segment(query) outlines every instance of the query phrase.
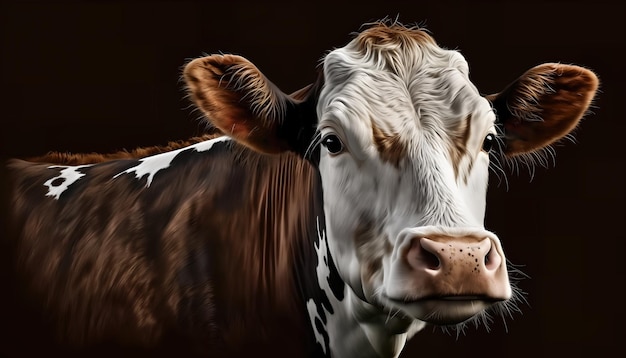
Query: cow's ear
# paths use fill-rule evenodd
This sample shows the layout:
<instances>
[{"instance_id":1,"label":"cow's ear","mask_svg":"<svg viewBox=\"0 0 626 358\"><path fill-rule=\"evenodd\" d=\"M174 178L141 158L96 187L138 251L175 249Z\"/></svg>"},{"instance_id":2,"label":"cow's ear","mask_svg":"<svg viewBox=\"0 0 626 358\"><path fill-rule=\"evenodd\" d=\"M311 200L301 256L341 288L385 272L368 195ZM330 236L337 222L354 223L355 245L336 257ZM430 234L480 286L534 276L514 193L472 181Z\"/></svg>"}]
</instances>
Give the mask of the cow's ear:
<instances>
[{"instance_id":1,"label":"cow's ear","mask_svg":"<svg viewBox=\"0 0 626 358\"><path fill-rule=\"evenodd\" d=\"M234 55L213 55L192 60L185 67L183 73L189 93L196 106L203 111L209 121L227 135L259 152L268 153L278 153L290 150L298 152L308 145L307 138L302 136L303 131L314 133L315 124L315 109L312 102L316 102L317 91L312 91L310 86L290 96L284 93L265 77L256 66L243 57Z\"/></svg>"},{"instance_id":2,"label":"cow's ear","mask_svg":"<svg viewBox=\"0 0 626 358\"><path fill-rule=\"evenodd\" d=\"M594 97L599 84L598 78L592 71L578 66L548 63L530 69L501 92L487 97L492 103L505 135L505 155L512 156L535 151L545 147L562 138L575 128L588 109Z\"/></svg>"}]
</instances>

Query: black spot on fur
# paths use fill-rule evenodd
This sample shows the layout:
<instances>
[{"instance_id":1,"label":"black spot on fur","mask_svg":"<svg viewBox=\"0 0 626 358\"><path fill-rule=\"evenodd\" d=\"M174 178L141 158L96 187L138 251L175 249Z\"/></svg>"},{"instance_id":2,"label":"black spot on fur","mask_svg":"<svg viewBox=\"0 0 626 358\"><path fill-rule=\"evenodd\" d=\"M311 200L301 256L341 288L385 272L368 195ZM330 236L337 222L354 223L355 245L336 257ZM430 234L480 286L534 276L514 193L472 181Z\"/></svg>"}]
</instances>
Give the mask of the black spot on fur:
<instances>
[{"instance_id":1,"label":"black spot on fur","mask_svg":"<svg viewBox=\"0 0 626 358\"><path fill-rule=\"evenodd\" d=\"M60 177L55 179L51 182L51 186L52 186L56 187L61 185L66 179L62 177Z\"/></svg>"}]
</instances>

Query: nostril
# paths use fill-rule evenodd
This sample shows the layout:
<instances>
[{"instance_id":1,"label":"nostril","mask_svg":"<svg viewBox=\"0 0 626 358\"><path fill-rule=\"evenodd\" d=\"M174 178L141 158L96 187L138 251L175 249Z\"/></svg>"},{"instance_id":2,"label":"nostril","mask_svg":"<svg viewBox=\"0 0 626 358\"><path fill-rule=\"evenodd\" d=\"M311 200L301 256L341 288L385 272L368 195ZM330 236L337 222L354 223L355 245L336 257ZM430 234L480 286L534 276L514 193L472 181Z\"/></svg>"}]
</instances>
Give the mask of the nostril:
<instances>
[{"instance_id":1,"label":"nostril","mask_svg":"<svg viewBox=\"0 0 626 358\"><path fill-rule=\"evenodd\" d=\"M417 246L417 255L416 259L420 262L422 267L429 269L434 270L441 268L441 261L436 250L441 249L443 252L444 248L440 248L433 244L433 242L423 237L422 239L413 243Z\"/></svg>"},{"instance_id":2,"label":"nostril","mask_svg":"<svg viewBox=\"0 0 626 358\"><path fill-rule=\"evenodd\" d=\"M488 252L486 254L484 258L484 262L486 269L491 270L493 270L497 269L501 262L500 256L498 255L497 251L492 248L490 248Z\"/></svg>"},{"instance_id":3,"label":"nostril","mask_svg":"<svg viewBox=\"0 0 626 358\"><path fill-rule=\"evenodd\" d=\"M426 268L435 270L440 268L441 263L438 257L434 254L424 249L425 250L421 250L421 259L424 264Z\"/></svg>"}]
</instances>

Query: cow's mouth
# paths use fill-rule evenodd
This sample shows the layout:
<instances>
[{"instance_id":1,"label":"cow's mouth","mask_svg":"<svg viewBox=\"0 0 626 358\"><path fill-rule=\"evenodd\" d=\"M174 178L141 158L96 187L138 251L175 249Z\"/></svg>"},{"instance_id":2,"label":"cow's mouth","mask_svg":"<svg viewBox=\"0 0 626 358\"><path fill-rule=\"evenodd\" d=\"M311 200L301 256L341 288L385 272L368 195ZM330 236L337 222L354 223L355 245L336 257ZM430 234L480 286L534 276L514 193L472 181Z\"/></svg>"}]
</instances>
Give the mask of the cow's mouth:
<instances>
[{"instance_id":1,"label":"cow's mouth","mask_svg":"<svg viewBox=\"0 0 626 358\"><path fill-rule=\"evenodd\" d=\"M399 309L407 315L426 322L437 325L454 325L466 321L495 303L502 300L482 295L449 295L447 296L433 296L412 300L402 300L383 296L383 300L385 304L395 309Z\"/></svg>"}]
</instances>

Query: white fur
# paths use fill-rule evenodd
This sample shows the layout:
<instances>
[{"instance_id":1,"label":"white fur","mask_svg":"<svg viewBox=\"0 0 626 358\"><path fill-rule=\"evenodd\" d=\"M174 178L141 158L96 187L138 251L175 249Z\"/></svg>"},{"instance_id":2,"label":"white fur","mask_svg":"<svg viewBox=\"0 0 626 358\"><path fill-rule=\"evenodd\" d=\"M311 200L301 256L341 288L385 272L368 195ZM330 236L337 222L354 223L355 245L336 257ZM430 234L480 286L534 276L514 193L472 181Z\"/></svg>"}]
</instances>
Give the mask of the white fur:
<instances>
[{"instance_id":1,"label":"white fur","mask_svg":"<svg viewBox=\"0 0 626 358\"><path fill-rule=\"evenodd\" d=\"M113 176L115 178L127 173L135 173L136 180L139 180L147 175L146 187L150 186L156 173L169 167L173 159L181 152L189 149L193 149L198 152L209 151L215 143L230 140L230 137L222 136L213 139L197 143L186 147L171 151L158 154L140 159L138 164L135 166L127 169Z\"/></svg>"},{"instance_id":2,"label":"white fur","mask_svg":"<svg viewBox=\"0 0 626 358\"><path fill-rule=\"evenodd\" d=\"M45 196L51 196L58 200L63 192L68 189L69 186L77 181L86 174L79 172L79 169L91 166L92 165L68 166L60 166L57 165L53 166L49 166L50 169L57 168L65 168L59 171L59 175L52 178L46 181L43 185L48 187L48 191ZM62 183L57 186L53 186L52 182L60 178L64 179Z\"/></svg>"},{"instance_id":3,"label":"white fur","mask_svg":"<svg viewBox=\"0 0 626 358\"><path fill-rule=\"evenodd\" d=\"M320 231L319 222L319 218L317 218L317 229L319 244L315 245L315 249L317 254L318 263L316 267L317 278L322 292L329 298L331 306L336 307L338 302L329 286L330 269L329 266L327 253L328 251L326 238L326 234ZM324 339L321 332L319 332L315 324L315 320L316 318L323 323L322 318L318 312L317 307L313 299L309 299L307 302L307 308L316 339L322 348L324 353L327 354ZM331 312L322 306L323 313L326 318L330 319Z\"/></svg>"}]
</instances>

